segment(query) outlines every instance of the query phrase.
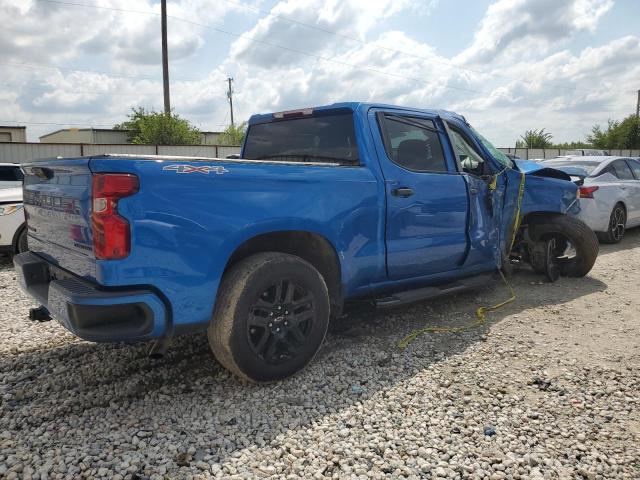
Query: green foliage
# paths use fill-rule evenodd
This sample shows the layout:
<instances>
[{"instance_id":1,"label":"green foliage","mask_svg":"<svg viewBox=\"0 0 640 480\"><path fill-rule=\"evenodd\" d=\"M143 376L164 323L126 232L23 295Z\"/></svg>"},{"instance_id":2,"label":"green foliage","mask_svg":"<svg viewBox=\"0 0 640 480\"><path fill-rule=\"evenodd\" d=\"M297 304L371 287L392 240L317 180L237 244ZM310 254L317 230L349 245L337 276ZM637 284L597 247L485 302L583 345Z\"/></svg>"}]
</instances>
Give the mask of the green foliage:
<instances>
[{"instance_id":1,"label":"green foliage","mask_svg":"<svg viewBox=\"0 0 640 480\"><path fill-rule=\"evenodd\" d=\"M516 148L548 148L552 147L551 139L553 134L546 132L544 128L543 128L539 130L527 130L516 143Z\"/></svg>"},{"instance_id":2,"label":"green foliage","mask_svg":"<svg viewBox=\"0 0 640 480\"><path fill-rule=\"evenodd\" d=\"M197 145L201 143L201 135L198 129L193 126L189 121L180 117L172 112L168 115L161 112L147 111L142 107L137 108L132 108L132 112L129 116L129 120L114 126L115 129L125 129L130 131L129 136L129 140L134 144L181 145Z\"/></svg>"},{"instance_id":3,"label":"green foliage","mask_svg":"<svg viewBox=\"0 0 640 480\"><path fill-rule=\"evenodd\" d=\"M635 114L627 116L623 121L609 120L605 130L599 125L594 125L590 133L587 137L587 141L595 147L608 150L613 149L636 149L640 148L640 123Z\"/></svg>"},{"instance_id":4,"label":"green foliage","mask_svg":"<svg viewBox=\"0 0 640 480\"><path fill-rule=\"evenodd\" d=\"M235 146L239 146L243 143L247 128L246 121L238 125L231 125L224 130L219 137L217 143L221 145Z\"/></svg>"}]
</instances>

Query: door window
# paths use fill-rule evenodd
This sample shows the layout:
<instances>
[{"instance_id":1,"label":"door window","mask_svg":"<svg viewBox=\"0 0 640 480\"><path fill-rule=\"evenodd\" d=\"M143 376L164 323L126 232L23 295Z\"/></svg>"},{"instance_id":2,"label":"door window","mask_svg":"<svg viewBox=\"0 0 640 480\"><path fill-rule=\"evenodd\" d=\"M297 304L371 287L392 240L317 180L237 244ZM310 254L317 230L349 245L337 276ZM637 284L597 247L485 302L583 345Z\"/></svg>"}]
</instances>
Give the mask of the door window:
<instances>
[{"instance_id":1,"label":"door window","mask_svg":"<svg viewBox=\"0 0 640 480\"><path fill-rule=\"evenodd\" d=\"M627 160L627 162L631 168L634 174L636 180L640 180L640 162L639 162L635 160Z\"/></svg>"},{"instance_id":2,"label":"door window","mask_svg":"<svg viewBox=\"0 0 640 480\"><path fill-rule=\"evenodd\" d=\"M412 117L405 117L385 114L384 119L383 134L385 138L385 149L388 156L394 163L408 170L419 172L448 172L442 147L436 127L432 120Z\"/></svg>"},{"instance_id":3,"label":"door window","mask_svg":"<svg viewBox=\"0 0 640 480\"><path fill-rule=\"evenodd\" d=\"M632 172L627 164L624 160L618 160L613 162L612 166L615 170L615 174L619 179L624 180L633 180L635 179Z\"/></svg>"},{"instance_id":4,"label":"door window","mask_svg":"<svg viewBox=\"0 0 640 480\"><path fill-rule=\"evenodd\" d=\"M464 137L464 136L450 126L449 131L455 154L464 172L478 176L482 176L484 172L484 160L480 154L475 149Z\"/></svg>"}]
</instances>

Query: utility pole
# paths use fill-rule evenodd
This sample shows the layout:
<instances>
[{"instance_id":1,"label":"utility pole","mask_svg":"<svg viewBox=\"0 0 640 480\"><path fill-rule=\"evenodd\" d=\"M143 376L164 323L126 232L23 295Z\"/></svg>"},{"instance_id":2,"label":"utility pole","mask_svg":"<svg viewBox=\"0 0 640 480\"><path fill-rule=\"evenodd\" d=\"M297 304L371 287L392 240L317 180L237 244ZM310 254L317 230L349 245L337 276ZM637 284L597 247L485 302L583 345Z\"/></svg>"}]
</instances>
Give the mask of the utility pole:
<instances>
[{"instance_id":1,"label":"utility pole","mask_svg":"<svg viewBox=\"0 0 640 480\"><path fill-rule=\"evenodd\" d=\"M166 115L170 115L171 110L170 103L169 80L168 50L167 35L167 11L166 0L161 0L161 24L162 46L163 83L164 101L164 110Z\"/></svg>"},{"instance_id":2,"label":"utility pole","mask_svg":"<svg viewBox=\"0 0 640 480\"><path fill-rule=\"evenodd\" d=\"M229 77L228 76L227 82L228 80L228 90L227 95L230 106L230 112L231 126L234 126L234 122L233 103L233 93L232 86L233 78Z\"/></svg>"}]
</instances>

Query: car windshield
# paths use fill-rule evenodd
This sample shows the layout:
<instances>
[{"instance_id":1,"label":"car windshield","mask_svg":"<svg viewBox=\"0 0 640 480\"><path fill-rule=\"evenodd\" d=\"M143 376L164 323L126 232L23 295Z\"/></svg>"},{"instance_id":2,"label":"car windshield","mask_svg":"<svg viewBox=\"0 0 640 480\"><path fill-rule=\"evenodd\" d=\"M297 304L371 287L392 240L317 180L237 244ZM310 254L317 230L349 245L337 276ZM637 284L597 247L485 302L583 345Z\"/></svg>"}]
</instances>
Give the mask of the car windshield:
<instances>
[{"instance_id":1,"label":"car windshield","mask_svg":"<svg viewBox=\"0 0 640 480\"><path fill-rule=\"evenodd\" d=\"M476 130L472 126L471 128L474 133L478 138L486 149L490 152L494 159L496 160L505 167L513 168L514 162L505 154L499 150L490 142Z\"/></svg>"},{"instance_id":2,"label":"car windshield","mask_svg":"<svg viewBox=\"0 0 640 480\"><path fill-rule=\"evenodd\" d=\"M346 165L355 165L359 164L357 147L352 112L340 112L301 118L295 118L251 125L247 133L247 138L243 153L244 159L297 162L334 162Z\"/></svg>"}]
</instances>

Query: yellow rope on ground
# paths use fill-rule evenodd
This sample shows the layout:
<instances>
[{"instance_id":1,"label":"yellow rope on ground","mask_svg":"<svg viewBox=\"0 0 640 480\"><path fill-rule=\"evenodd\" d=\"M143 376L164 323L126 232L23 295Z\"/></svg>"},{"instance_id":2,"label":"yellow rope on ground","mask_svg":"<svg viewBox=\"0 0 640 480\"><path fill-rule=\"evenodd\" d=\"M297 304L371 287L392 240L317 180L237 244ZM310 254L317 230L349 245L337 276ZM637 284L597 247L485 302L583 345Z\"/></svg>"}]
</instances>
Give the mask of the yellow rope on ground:
<instances>
[{"instance_id":1,"label":"yellow rope on ground","mask_svg":"<svg viewBox=\"0 0 640 480\"><path fill-rule=\"evenodd\" d=\"M478 327L486 323L486 317L485 313L497 310L512 302L517 298L514 290L507 280L500 267L498 271L511 296L507 299L495 305L486 307L480 307L475 311L476 320L469 324L460 326L446 327L428 326L414 331L398 342L397 346L402 349L405 348L419 336L428 333L433 333L437 334L446 333L458 333ZM520 224L521 218L521 208L524 192L525 178L525 174L521 172L521 179L519 187L518 198L512 237L509 252L512 250ZM504 170L494 176L489 185L490 190L495 190L497 185L497 178Z\"/></svg>"}]
</instances>

